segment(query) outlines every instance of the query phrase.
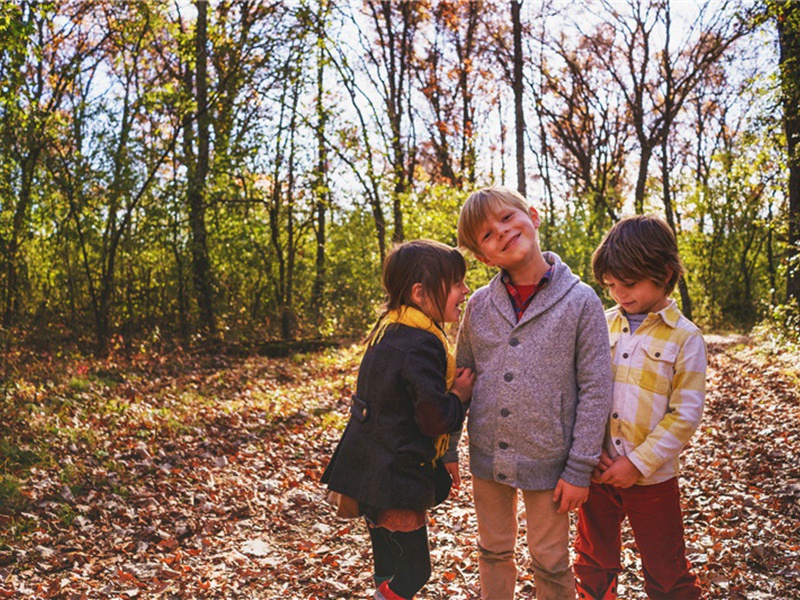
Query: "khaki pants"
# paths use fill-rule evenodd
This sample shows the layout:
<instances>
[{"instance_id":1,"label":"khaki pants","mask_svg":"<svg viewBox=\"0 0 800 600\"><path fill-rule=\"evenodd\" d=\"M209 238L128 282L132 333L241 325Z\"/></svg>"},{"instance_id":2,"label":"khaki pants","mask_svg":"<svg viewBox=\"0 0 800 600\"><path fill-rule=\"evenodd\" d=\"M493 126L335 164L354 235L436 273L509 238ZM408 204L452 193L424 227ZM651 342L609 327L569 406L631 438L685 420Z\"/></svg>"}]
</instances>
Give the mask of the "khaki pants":
<instances>
[{"instance_id":1,"label":"khaki pants","mask_svg":"<svg viewBox=\"0 0 800 600\"><path fill-rule=\"evenodd\" d=\"M473 477L473 492L478 524L479 568L482 600L513 600L517 573L515 558L515 548L518 531L517 508L517 489L492 481L484 480ZM527 524L527 542L531 557L537 600L575 600L575 583L569 562L569 515L556 513L558 506L552 500L553 490L539 491L523 491Z\"/></svg>"}]
</instances>

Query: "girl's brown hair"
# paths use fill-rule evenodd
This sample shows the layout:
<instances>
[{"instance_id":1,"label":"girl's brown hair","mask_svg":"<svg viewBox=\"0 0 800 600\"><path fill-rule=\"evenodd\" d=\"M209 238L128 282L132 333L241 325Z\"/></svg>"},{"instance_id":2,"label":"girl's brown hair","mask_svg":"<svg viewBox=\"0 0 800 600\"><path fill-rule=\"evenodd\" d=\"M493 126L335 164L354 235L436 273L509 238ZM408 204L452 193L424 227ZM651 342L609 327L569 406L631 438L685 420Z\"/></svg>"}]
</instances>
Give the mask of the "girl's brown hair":
<instances>
[{"instance_id":1,"label":"girl's brown hair","mask_svg":"<svg viewBox=\"0 0 800 600\"><path fill-rule=\"evenodd\" d=\"M624 282L634 282L650 280L660 287L664 287L667 294L672 292L684 270L680 260L677 244L673 231L665 221L657 217L644 215L638 215L623 219L614 225L608 232L592 256L592 267L595 279L601 286L606 287L605 276L610 275Z\"/></svg>"},{"instance_id":2,"label":"girl's brown hair","mask_svg":"<svg viewBox=\"0 0 800 600\"><path fill-rule=\"evenodd\" d=\"M448 295L452 286L464 279L466 272L466 263L464 257L456 248L431 240L419 239L395 245L384 259L382 281L386 299L379 320L389 312L403 305L412 306L421 310L413 301L412 290L415 283L420 283L436 315L429 315L434 321L442 322ZM371 339L375 330L368 335L367 342Z\"/></svg>"}]
</instances>

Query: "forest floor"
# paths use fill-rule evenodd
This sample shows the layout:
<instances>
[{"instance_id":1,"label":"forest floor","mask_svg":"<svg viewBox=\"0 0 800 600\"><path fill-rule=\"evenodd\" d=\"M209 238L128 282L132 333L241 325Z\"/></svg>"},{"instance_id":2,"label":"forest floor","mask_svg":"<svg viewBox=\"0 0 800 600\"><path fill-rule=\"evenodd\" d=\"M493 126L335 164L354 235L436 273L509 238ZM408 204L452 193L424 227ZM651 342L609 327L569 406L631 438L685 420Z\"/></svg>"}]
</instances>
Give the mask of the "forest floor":
<instances>
[{"instance_id":1,"label":"forest floor","mask_svg":"<svg viewBox=\"0 0 800 600\"><path fill-rule=\"evenodd\" d=\"M369 545L363 522L335 520L317 481L344 425L358 362L358 348L352 347L279 359L150 354L102 360L10 351L3 359L0 405L0 598L226 598L300 600L372 597ZM800 597L800 382L796 358L764 357L745 338L709 337L710 363L706 411L699 431L683 454L682 487L689 554L709 599L787 599ZM468 475L457 496L431 512L429 527L435 572L419 599L478 599L476 536ZM625 531L620 598L644 599L635 544ZM535 598L524 544L519 543L520 598Z\"/></svg>"}]
</instances>

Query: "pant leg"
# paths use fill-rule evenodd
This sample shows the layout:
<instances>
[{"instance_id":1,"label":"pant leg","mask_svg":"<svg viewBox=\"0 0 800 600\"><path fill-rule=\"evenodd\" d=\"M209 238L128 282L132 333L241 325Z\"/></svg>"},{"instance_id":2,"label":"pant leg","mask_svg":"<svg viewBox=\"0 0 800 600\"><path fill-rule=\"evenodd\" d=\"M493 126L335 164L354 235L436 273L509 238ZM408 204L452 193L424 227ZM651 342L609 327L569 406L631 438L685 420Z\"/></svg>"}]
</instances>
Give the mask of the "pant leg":
<instances>
[{"instance_id":1,"label":"pant leg","mask_svg":"<svg viewBox=\"0 0 800 600\"><path fill-rule=\"evenodd\" d=\"M473 477L473 494L478 526L479 570L482 600L513 600L517 574L515 558L515 547L518 530L517 513L517 488Z\"/></svg>"},{"instance_id":2,"label":"pant leg","mask_svg":"<svg viewBox=\"0 0 800 600\"><path fill-rule=\"evenodd\" d=\"M600 597L614 578L622 572L621 557L621 525L625 515L619 489L609 485L590 483L588 501L582 505L579 511L576 540L575 544L576 558L574 566L575 574L582 587L596 597Z\"/></svg>"},{"instance_id":3,"label":"pant leg","mask_svg":"<svg viewBox=\"0 0 800 600\"><path fill-rule=\"evenodd\" d=\"M570 566L569 551L569 535L570 525L568 513L558 514L558 504L553 501L553 490L522 491L525 503L527 526L527 542L532 561L537 600L575 600L575 580Z\"/></svg>"},{"instance_id":4,"label":"pant leg","mask_svg":"<svg viewBox=\"0 0 800 600\"><path fill-rule=\"evenodd\" d=\"M680 505L680 495L677 477L661 483L649 486L637 486L621 491L622 500L641 556L646 592L649 598L656 600L697 600L701 595L702 591L697 578L690 570L691 566L686 557L683 524Z\"/></svg>"}]
</instances>

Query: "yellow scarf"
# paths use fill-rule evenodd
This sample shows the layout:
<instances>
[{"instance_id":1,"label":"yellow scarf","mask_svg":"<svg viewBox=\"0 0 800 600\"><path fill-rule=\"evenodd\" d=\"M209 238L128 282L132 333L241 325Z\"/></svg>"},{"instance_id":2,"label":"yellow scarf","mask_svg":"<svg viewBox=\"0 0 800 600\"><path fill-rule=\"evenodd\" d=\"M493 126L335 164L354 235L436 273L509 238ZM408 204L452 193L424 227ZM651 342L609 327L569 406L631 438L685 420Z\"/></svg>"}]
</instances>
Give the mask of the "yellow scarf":
<instances>
[{"instance_id":1,"label":"yellow scarf","mask_svg":"<svg viewBox=\"0 0 800 600\"><path fill-rule=\"evenodd\" d=\"M430 318L421 311L411 306L404 305L397 309L390 311L381 319L369 344L371 346L378 343L383 336L388 326L395 323L425 330L430 332L437 336L444 346L447 358L446 379L446 386L449 391L455 381L456 367L456 361L444 331ZM435 454L434 461L442 457L449 447L450 434L445 434L434 440Z\"/></svg>"}]
</instances>

